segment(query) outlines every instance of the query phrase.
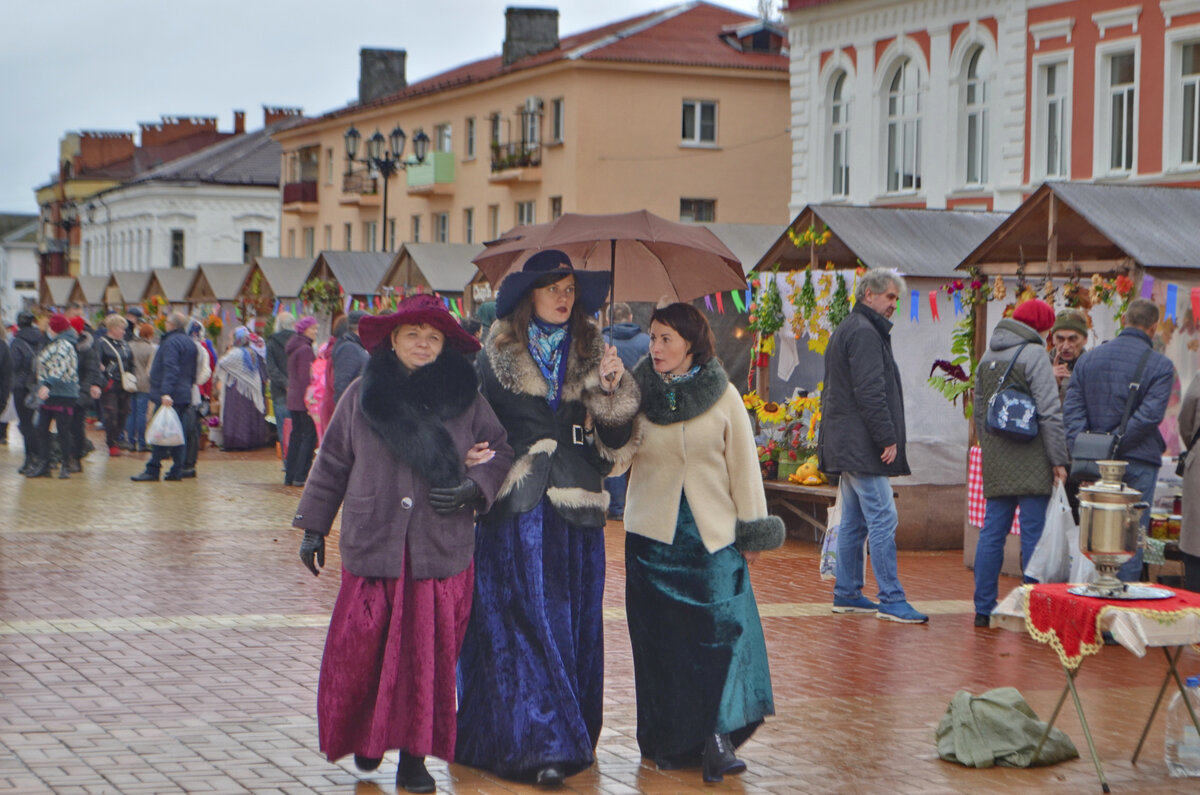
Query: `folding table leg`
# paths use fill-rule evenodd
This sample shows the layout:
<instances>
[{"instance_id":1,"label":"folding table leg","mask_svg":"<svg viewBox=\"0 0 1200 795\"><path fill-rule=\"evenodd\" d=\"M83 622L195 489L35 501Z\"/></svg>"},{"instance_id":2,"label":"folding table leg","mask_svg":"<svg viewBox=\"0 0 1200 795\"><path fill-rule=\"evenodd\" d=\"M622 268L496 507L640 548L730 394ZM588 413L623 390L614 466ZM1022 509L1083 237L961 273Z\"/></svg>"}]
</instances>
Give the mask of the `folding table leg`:
<instances>
[{"instance_id":1,"label":"folding table leg","mask_svg":"<svg viewBox=\"0 0 1200 795\"><path fill-rule=\"evenodd\" d=\"M1164 676L1162 684L1155 700L1132 758L1132 763L1136 764L1139 755L1167 688L1172 678L1172 673L1175 669L1175 664L1183 647L1178 647L1174 658L1172 658L1169 648L1163 647L1168 663L1168 669Z\"/></svg>"},{"instance_id":2,"label":"folding table leg","mask_svg":"<svg viewBox=\"0 0 1200 795\"><path fill-rule=\"evenodd\" d=\"M1067 671L1068 685L1076 707L1090 752L1104 793L1111 793L1110 788L1105 778L1083 709L1075 685L1075 676L1078 672L1078 668L1075 672Z\"/></svg>"},{"instance_id":3,"label":"folding table leg","mask_svg":"<svg viewBox=\"0 0 1200 795\"><path fill-rule=\"evenodd\" d=\"M1046 728L1033 753L1031 760L1031 764L1037 760L1041 750L1053 727L1070 690L1069 683L1068 686L1064 686L1059 699L1046 726ZM1067 671L1068 681L1072 675Z\"/></svg>"}]
</instances>

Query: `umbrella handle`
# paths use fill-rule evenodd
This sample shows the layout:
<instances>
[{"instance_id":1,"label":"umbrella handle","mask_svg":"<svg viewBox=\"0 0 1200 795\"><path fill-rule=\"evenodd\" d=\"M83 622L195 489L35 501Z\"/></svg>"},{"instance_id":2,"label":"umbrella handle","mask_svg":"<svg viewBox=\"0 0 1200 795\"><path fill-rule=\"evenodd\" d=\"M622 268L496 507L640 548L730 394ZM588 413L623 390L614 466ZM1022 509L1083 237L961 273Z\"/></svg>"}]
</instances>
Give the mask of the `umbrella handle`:
<instances>
[{"instance_id":1,"label":"umbrella handle","mask_svg":"<svg viewBox=\"0 0 1200 795\"><path fill-rule=\"evenodd\" d=\"M610 298L608 308L608 323L609 337L608 344L613 346L613 319L614 313L613 306L615 299L615 269L616 239L610 239Z\"/></svg>"}]
</instances>

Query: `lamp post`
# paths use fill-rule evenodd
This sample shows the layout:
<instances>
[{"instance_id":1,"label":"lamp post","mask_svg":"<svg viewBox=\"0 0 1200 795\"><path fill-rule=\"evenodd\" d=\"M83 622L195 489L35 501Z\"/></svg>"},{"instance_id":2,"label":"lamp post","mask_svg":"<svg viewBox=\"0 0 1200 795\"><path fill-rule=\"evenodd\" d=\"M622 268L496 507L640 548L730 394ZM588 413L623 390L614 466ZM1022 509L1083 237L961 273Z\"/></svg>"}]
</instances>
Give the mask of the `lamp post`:
<instances>
[{"instance_id":1,"label":"lamp post","mask_svg":"<svg viewBox=\"0 0 1200 795\"><path fill-rule=\"evenodd\" d=\"M383 179L382 221L381 220L382 250L387 252L387 206L388 198L387 187L390 176L398 171L406 168L408 164L403 161L402 156L406 141L406 135L403 129L397 124L386 140L378 128L367 142L366 157L360 159L356 157L361 140L361 134L353 125L344 133L344 139L347 159L352 162L362 162L379 172ZM414 153L418 164L423 163L427 153L430 139L422 129L418 129L413 139ZM385 146L391 147L385 152Z\"/></svg>"},{"instance_id":2,"label":"lamp post","mask_svg":"<svg viewBox=\"0 0 1200 795\"><path fill-rule=\"evenodd\" d=\"M64 261L64 275L70 276L70 263L71 231L79 225L78 209L74 201L64 201L59 208L59 219L56 223L65 232Z\"/></svg>"}]
</instances>

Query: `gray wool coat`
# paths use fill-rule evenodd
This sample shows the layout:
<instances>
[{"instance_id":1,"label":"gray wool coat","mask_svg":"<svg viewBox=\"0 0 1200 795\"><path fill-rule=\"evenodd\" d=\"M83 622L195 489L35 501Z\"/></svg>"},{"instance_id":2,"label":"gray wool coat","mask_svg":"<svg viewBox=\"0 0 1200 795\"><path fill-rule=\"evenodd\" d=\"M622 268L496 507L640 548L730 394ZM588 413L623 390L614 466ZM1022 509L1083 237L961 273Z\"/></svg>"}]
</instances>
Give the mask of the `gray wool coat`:
<instances>
[{"instance_id":1,"label":"gray wool coat","mask_svg":"<svg viewBox=\"0 0 1200 795\"><path fill-rule=\"evenodd\" d=\"M1182 520L1179 546L1182 551L1194 556L1200 556L1200 443L1188 453L1183 479L1182 508ZM1181 403L1178 418L1179 436L1184 445L1189 444L1200 428L1200 373L1196 373L1190 382Z\"/></svg>"}]
</instances>

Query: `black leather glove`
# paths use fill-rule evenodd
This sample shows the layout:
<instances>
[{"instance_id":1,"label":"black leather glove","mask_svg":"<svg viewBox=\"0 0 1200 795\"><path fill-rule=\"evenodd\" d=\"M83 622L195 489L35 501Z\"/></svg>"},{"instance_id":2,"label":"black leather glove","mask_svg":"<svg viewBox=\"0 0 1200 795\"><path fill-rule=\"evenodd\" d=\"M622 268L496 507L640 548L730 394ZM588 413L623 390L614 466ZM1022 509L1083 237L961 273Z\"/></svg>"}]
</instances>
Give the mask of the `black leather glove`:
<instances>
[{"instance_id":1,"label":"black leather glove","mask_svg":"<svg viewBox=\"0 0 1200 795\"><path fill-rule=\"evenodd\" d=\"M449 514L473 503L480 495L479 488L473 480L466 478L456 486L451 487L431 488L429 492L429 501L435 512L442 514Z\"/></svg>"},{"instance_id":2,"label":"black leather glove","mask_svg":"<svg viewBox=\"0 0 1200 795\"><path fill-rule=\"evenodd\" d=\"M318 566L323 568L325 564L325 537L319 533L306 529L300 548L299 555L302 562L315 576L319 576Z\"/></svg>"}]
</instances>

